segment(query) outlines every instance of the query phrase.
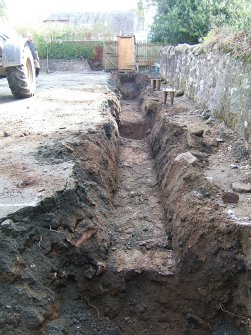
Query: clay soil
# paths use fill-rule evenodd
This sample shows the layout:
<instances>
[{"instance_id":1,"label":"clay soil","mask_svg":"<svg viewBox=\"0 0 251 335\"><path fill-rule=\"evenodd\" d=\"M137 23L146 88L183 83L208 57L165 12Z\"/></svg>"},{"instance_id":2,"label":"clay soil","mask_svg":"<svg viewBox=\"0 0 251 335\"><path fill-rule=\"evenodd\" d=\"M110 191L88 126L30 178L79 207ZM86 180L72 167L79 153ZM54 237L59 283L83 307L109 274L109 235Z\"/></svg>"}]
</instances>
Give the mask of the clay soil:
<instances>
[{"instance_id":1,"label":"clay soil","mask_svg":"<svg viewBox=\"0 0 251 335\"><path fill-rule=\"evenodd\" d=\"M118 335L153 335L207 335L241 335L250 333L249 285L251 206L251 192L233 191L232 182L250 183L250 145L225 126L209 111L184 96L175 97L174 105L163 105L161 92L150 89L148 76L114 75L108 84L107 77L94 76L85 87L80 77L71 75L62 95L56 88L62 77L55 77L51 84L44 87L41 96L32 101L16 102L6 95L1 102L4 107L12 105L11 121L5 112L5 126L2 130L1 172L2 188L2 204L12 203L2 209L0 231L1 272L0 277L0 335ZM45 126L49 111L36 114L30 112L47 105L50 98L53 103L50 122ZM230 192L236 201L223 201L225 192ZM20 107L27 110L19 121L15 122ZM188 161L178 155L188 152L194 161ZM33 114L33 120L28 132L24 125Z\"/></svg>"}]
</instances>

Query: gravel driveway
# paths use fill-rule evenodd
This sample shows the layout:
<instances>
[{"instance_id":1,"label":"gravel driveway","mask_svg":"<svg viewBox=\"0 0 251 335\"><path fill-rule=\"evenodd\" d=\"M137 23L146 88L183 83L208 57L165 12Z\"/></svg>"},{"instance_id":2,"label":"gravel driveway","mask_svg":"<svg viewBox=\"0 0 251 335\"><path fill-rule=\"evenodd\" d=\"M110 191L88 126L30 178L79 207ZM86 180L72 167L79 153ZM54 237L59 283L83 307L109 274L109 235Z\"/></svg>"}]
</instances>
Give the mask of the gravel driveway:
<instances>
[{"instance_id":1,"label":"gravel driveway","mask_svg":"<svg viewBox=\"0 0 251 335\"><path fill-rule=\"evenodd\" d=\"M72 162L63 160L57 161L56 170L53 162L47 160L47 164L39 159L37 154L42 152L46 157L46 149L58 142L67 147L67 139L80 131L90 131L110 116L103 112L102 108L111 93L107 85L108 75L103 72L83 72L79 73L65 72L58 73L42 74L38 77L37 92L34 97L26 99L16 99L11 93L6 79L0 79L0 116L1 120L0 133L0 219L24 206L35 206L37 202L70 184L72 169Z\"/></svg>"}]
</instances>

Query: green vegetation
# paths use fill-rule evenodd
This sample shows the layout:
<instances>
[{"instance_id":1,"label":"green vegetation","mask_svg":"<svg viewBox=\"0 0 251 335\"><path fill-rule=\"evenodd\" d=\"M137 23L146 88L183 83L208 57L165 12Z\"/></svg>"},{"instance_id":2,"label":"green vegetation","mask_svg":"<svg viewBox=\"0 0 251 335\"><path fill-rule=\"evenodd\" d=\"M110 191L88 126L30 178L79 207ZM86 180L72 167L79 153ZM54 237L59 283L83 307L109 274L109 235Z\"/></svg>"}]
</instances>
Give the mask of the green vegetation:
<instances>
[{"instance_id":1,"label":"green vegetation","mask_svg":"<svg viewBox=\"0 0 251 335\"><path fill-rule=\"evenodd\" d=\"M224 26L220 28L216 28L209 32L207 36L204 39L202 43L202 47L208 47L216 45L225 52L230 53L237 58L245 61L251 64L251 35L248 31L244 30L237 31L228 27Z\"/></svg>"},{"instance_id":2,"label":"green vegetation","mask_svg":"<svg viewBox=\"0 0 251 335\"><path fill-rule=\"evenodd\" d=\"M5 16L6 5L4 0L0 0L0 18L6 17Z\"/></svg>"},{"instance_id":3,"label":"green vegetation","mask_svg":"<svg viewBox=\"0 0 251 335\"><path fill-rule=\"evenodd\" d=\"M75 41L65 41L63 42L52 42L47 45L48 49L48 53L50 58L57 58L70 59L79 58L94 59L96 55L96 49L98 45L102 42L87 41L89 42ZM45 58L44 45L39 44L39 47L41 58Z\"/></svg>"},{"instance_id":4,"label":"green vegetation","mask_svg":"<svg viewBox=\"0 0 251 335\"><path fill-rule=\"evenodd\" d=\"M152 29L152 40L155 42L163 42L167 44L175 45L179 43L185 43L194 44L198 43L199 38L203 36L208 32L209 20L208 10L205 8L203 0L156 0L155 3L157 7L157 12Z\"/></svg>"},{"instance_id":5,"label":"green vegetation","mask_svg":"<svg viewBox=\"0 0 251 335\"><path fill-rule=\"evenodd\" d=\"M102 42L97 40L93 40L94 37L98 36L99 30L103 31L101 25L96 24L91 30L84 27L73 25L60 25L53 23L49 23L35 28L21 27L17 29L21 35L26 36L27 31L31 31L38 50L39 58L47 58L47 52L50 59L54 59L61 58L65 59L84 58L91 60L95 58L97 48L102 46Z\"/></svg>"},{"instance_id":6,"label":"green vegetation","mask_svg":"<svg viewBox=\"0 0 251 335\"><path fill-rule=\"evenodd\" d=\"M222 27L223 27L225 33L227 29L232 34L239 34L240 30L246 35L250 36L251 28L251 4L250 0L146 0L147 3L155 6L157 11L152 28L152 40L156 42L163 42L167 44L177 45L179 43L198 44L213 28L216 33L210 33L210 38L217 35Z\"/></svg>"},{"instance_id":7,"label":"green vegetation","mask_svg":"<svg viewBox=\"0 0 251 335\"><path fill-rule=\"evenodd\" d=\"M137 3L137 9L136 11L138 18L143 19L144 19L144 5L143 0L138 0Z\"/></svg>"},{"instance_id":8,"label":"green vegetation","mask_svg":"<svg viewBox=\"0 0 251 335\"><path fill-rule=\"evenodd\" d=\"M229 17L224 12L220 12L220 7L218 7L217 15L213 16L214 20L213 29L203 38L202 42L202 46L205 47L211 46L217 44L220 48L226 52L230 52L234 56L247 62L251 63L251 2L244 0L238 0L233 3L231 2L227 5L229 5L228 9Z\"/></svg>"}]
</instances>

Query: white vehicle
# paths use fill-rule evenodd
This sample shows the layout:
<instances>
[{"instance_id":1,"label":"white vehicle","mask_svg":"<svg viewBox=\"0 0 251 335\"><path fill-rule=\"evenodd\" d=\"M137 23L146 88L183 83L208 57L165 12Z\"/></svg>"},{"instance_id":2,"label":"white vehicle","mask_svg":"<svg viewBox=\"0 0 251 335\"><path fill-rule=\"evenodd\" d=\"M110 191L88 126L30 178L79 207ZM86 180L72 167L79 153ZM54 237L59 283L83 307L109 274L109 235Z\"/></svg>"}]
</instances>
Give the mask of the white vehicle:
<instances>
[{"instance_id":1,"label":"white vehicle","mask_svg":"<svg viewBox=\"0 0 251 335\"><path fill-rule=\"evenodd\" d=\"M0 32L0 78L7 78L11 92L16 97L22 97L20 98L30 97L34 95L36 90L36 78L35 73L34 60L29 47L26 44L27 39L23 38L10 38L6 35Z\"/></svg>"}]
</instances>

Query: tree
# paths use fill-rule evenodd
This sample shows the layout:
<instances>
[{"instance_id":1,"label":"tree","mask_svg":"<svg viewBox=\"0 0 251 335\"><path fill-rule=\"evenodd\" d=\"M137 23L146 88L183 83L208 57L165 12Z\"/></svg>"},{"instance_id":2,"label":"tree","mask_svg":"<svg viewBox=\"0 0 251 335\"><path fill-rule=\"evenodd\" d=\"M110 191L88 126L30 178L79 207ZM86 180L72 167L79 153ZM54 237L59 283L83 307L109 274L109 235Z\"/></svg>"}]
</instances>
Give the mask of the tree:
<instances>
[{"instance_id":1,"label":"tree","mask_svg":"<svg viewBox=\"0 0 251 335\"><path fill-rule=\"evenodd\" d=\"M189 29L192 22L193 26L197 25L191 17L194 13L192 11L192 7L195 7L196 0L182 0L184 1L170 0L156 0L151 3L155 4L157 11L151 31L152 33L152 40L155 42L162 42L170 44L184 43L185 42L194 44L198 39L196 32L192 31L195 29ZM191 1L195 2L191 5Z\"/></svg>"},{"instance_id":2,"label":"tree","mask_svg":"<svg viewBox=\"0 0 251 335\"><path fill-rule=\"evenodd\" d=\"M148 0L151 4L156 6L157 11L152 28L152 36L153 41L166 43L175 45L181 43L197 44L213 27L227 23L232 24L243 18L244 11L250 0Z\"/></svg>"},{"instance_id":3,"label":"tree","mask_svg":"<svg viewBox=\"0 0 251 335\"><path fill-rule=\"evenodd\" d=\"M251 5L250 0L213 0L213 5L211 9L211 23L213 27L219 27L223 25L227 25L233 27L237 29L243 29L250 30L251 26ZM246 26L245 28L245 24L247 24Z\"/></svg>"},{"instance_id":4,"label":"tree","mask_svg":"<svg viewBox=\"0 0 251 335\"><path fill-rule=\"evenodd\" d=\"M164 42L171 44L186 43L194 44L198 43L199 38L205 35L209 29L209 15L206 1L201 0L160 0L156 1L157 7L157 11L152 28L152 36L153 41Z\"/></svg>"},{"instance_id":5,"label":"tree","mask_svg":"<svg viewBox=\"0 0 251 335\"><path fill-rule=\"evenodd\" d=\"M137 2L137 6L136 13L139 18L144 20L144 5L143 0L138 0Z\"/></svg>"},{"instance_id":6,"label":"tree","mask_svg":"<svg viewBox=\"0 0 251 335\"><path fill-rule=\"evenodd\" d=\"M6 5L4 0L0 0L0 18L6 17L5 16Z\"/></svg>"}]
</instances>

